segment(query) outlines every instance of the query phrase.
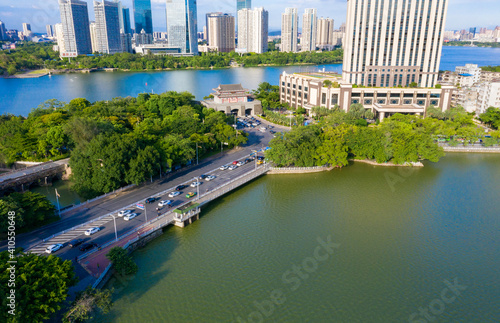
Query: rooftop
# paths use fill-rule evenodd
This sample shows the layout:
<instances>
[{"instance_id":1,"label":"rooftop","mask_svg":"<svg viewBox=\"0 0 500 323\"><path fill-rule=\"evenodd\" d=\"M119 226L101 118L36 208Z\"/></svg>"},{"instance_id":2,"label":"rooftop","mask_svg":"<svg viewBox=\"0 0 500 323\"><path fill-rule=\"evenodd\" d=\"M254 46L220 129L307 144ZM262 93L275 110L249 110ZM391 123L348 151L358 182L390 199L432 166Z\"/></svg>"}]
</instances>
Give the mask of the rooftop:
<instances>
[{"instance_id":1,"label":"rooftop","mask_svg":"<svg viewBox=\"0 0 500 323\"><path fill-rule=\"evenodd\" d=\"M243 88L241 84L220 84L217 88L213 89L214 91L221 92L225 92L242 91L248 91L248 90Z\"/></svg>"}]
</instances>

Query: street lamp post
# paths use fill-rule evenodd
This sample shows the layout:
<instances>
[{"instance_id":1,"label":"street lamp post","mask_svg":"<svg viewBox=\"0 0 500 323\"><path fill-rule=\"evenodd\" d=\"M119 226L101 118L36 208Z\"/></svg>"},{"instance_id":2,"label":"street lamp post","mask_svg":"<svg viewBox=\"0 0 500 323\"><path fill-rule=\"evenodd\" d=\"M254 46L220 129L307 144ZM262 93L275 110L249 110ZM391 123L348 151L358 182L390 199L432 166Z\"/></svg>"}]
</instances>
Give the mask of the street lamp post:
<instances>
[{"instance_id":1,"label":"street lamp post","mask_svg":"<svg viewBox=\"0 0 500 323\"><path fill-rule=\"evenodd\" d=\"M115 237L115 241L118 241L117 232L116 221L116 217L114 215L110 215L112 216L114 221Z\"/></svg>"},{"instance_id":2,"label":"street lamp post","mask_svg":"<svg viewBox=\"0 0 500 323\"><path fill-rule=\"evenodd\" d=\"M199 190L199 184L195 187L197 187L197 199L199 199L199 193L200 195ZM198 177L196 177L194 178L196 183L198 183Z\"/></svg>"}]
</instances>

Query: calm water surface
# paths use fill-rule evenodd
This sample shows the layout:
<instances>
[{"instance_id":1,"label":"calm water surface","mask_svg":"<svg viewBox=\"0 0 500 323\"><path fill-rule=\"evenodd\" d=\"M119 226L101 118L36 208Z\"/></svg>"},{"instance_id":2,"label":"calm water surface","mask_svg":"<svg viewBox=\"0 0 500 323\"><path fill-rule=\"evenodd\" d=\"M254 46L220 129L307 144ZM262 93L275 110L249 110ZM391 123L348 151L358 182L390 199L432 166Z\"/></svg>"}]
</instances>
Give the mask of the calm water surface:
<instances>
[{"instance_id":1,"label":"calm water surface","mask_svg":"<svg viewBox=\"0 0 500 323\"><path fill-rule=\"evenodd\" d=\"M44 101L54 98L68 103L71 99L82 97L90 101L109 100L115 97L135 96L143 92L188 91L194 94L198 100L211 93L219 84L240 83L247 89L256 89L259 83L266 81L272 84L278 84L280 74L284 71L290 73L297 72L316 71L320 69L341 73L342 64L333 65L273 67L238 68L215 70L188 70L157 72L120 72L108 73L104 72L85 74L80 73L57 75L35 79L6 79L0 78L0 113L12 113L18 115L26 115ZM445 46L442 51L441 70L454 70L456 66L472 63L483 65L500 65L500 48L487 48L453 47Z\"/></svg>"},{"instance_id":2,"label":"calm water surface","mask_svg":"<svg viewBox=\"0 0 500 323\"><path fill-rule=\"evenodd\" d=\"M388 168L359 164L326 173L303 175L266 175L203 209L201 220L183 229L171 227L159 239L132 254L139 267L138 273L130 280L112 280L108 285L115 288L115 304L109 315L97 317L95 322L239 322L259 322L261 317L268 322L408 322L411 314L426 308L434 322L499 322L499 266L500 156L483 154L450 154L438 163L427 163L423 169ZM328 241L339 244L327 258L319 240ZM462 287L454 293L448 290L445 281ZM278 294L280 303L271 308L268 301ZM428 322L421 316L414 316L415 322Z\"/></svg>"}]
</instances>

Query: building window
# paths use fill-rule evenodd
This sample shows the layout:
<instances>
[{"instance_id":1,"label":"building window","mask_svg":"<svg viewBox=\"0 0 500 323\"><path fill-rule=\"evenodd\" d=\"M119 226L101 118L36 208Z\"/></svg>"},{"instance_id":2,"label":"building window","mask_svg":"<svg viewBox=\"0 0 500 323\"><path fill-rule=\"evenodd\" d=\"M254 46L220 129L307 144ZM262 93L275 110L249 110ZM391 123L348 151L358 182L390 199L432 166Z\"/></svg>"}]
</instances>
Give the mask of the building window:
<instances>
[{"instance_id":1,"label":"building window","mask_svg":"<svg viewBox=\"0 0 500 323\"><path fill-rule=\"evenodd\" d=\"M371 100L373 99L365 99L364 102L365 105L371 105L373 101Z\"/></svg>"},{"instance_id":2,"label":"building window","mask_svg":"<svg viewBox=\"0 0 500 323\"><path fill-rule=\"evenodd\" d=\"M282 88L282 92L284 93L285 92L285 88Z\"/></svg>"},{"instance_id":3,"label":"building window","mask_svg":"<svg viewBox=\"0 0 500 323\"><path fill-rule=\"evenodd\" d=\"M300 84L298 88L300 89L298 90L302 90L302 86Z\"/></svg>"},{"instance_id":4,"label":"building window","mask_svg":"<svg viewBox=\"0 0 500 323\"><path fill-rule=\"evenodd\" d=\"M431 100L430 103L432 105L437 106L439 101L437 100Z\"/></svg>"},{"instance_id":5,"label":"building window","mask_svg":"<svg viewBox=\"0 0 500 323\"><path fill-rule=\"evenodd\" d=\"M295 89L296 88L296 84L293 84L293 88Z\"/></svg>"},{"instance_id":6,"label":"building window","mask_svg":"<svg viewBox=\"0 0 500 323\"><path fill-rule=\"evenodd\" d=\"M334 105L338 104L338 94L332 94L331 100L331 104Z\"/></svg>"},{"instance_id":7,"label":"building window","mask_svg":"<svg viewBox=\"0 0 500 323\"><path fill-rule=\"evenodd\" d=\"M425 106L425 100L417 100L417 104L421 106Z\"/></svg>"},{"instance_id":8,"label":"building window","mask_svg":"<svg viewBox=\"0 0 500 323\"><path fill-rule=\"evenodd\" d=\"M386 100L384 99L379 99L378 98L377 103L383 105L386 103Z\"/></svg>"},{"instance_id":9,"label":"building window","mask_svg":"<svg viewBox=\"0 0 500 323\"><path fill-rule=\"evenodd\" d=\"M304 93L304 100L307 100L308 98L308 94L306 93Z\"/></svg>"},{"instance_id":10,"label":"building window","mask_svg":"<svg viewBox=\"0 0 500 323\"><path fill-rule=\"evenodd\" d=\"M285 86L285 82L283 80L282 85L283 86Z\"/></svg>"},{"instance_id":11,"label":"building window","mask_svg":"<svg viewBox=\"0 0 500 323\"><path fill-rule=\"evenodd\" d=\"M307 86L303 89L307 92L308 91L308 87Z\"/></svg>"},{"instance_id":12,"label":"building window","mask_svg":"<svg viewBox=\"0 0 500 323\"><path fill-rule=\"evenodd\" d=\"M412 104L412 100L410 99L406 99L402 102L406 105L408 105Z\"/></svg>"},{"instance_id":13,"label":"building window","mask_svg":"<svg viewBox=\"0 0 500 323\"><path fill-rule=\"evenodd\" d=\"M321 105L322 104L326 104L326 93L322 93Z\"/></svg>"},{"instance_id":14,"label":"building window","mask_svg":"<svg viewBox=\"0 0 500 323\"><path fill-rule=\"evenodd\" d=\"M301 97L302 97L302 92L298 92L298 96Z\"/></svg>"},{"instance_id":15,"label":"building window","mask_svg":"<svg viewBox=\"0 0 500 323\"><path fill-rule=\"evenodd\" d=\"M391 105L398 105L399 103L399 99L391 99L390 102Z\"/></svg>"},{"instance_id":16,"label":"building window","mask_svg":"<svg viewBox=\"0 0 500 323\"><path fill-rule=\"evenodd\" d=\"M296 91L294 90L293 89L292 95L295 96L296 95Z\"/></svg>"}]
</instances>

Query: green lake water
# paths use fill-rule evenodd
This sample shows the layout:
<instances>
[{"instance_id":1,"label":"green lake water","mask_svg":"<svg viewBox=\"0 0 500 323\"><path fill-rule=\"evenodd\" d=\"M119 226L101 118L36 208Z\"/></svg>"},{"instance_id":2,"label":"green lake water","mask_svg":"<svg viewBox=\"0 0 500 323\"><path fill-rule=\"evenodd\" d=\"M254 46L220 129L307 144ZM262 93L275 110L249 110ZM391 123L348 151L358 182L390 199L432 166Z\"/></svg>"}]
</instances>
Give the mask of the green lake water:
<instances>
[{"instance_id":1,"label":"green lake water","mask_svg":"<svg viewBox=\"0 0 500 323\"><path fill-rule=\"evenodd\" d=\"M425 168L390 168L359 164L325 173L297 175L266 175L205 207L200 220L183 229L172 227L146 247L132 253L140 269L135 276L126 280L112 279L107 286L115 288L115 303L111 313L95 318L98 322L494 322L500 321L499 298L500 155L476 154L449 154L438 163L425 163Z\"/></svg>"}]
</instances>

